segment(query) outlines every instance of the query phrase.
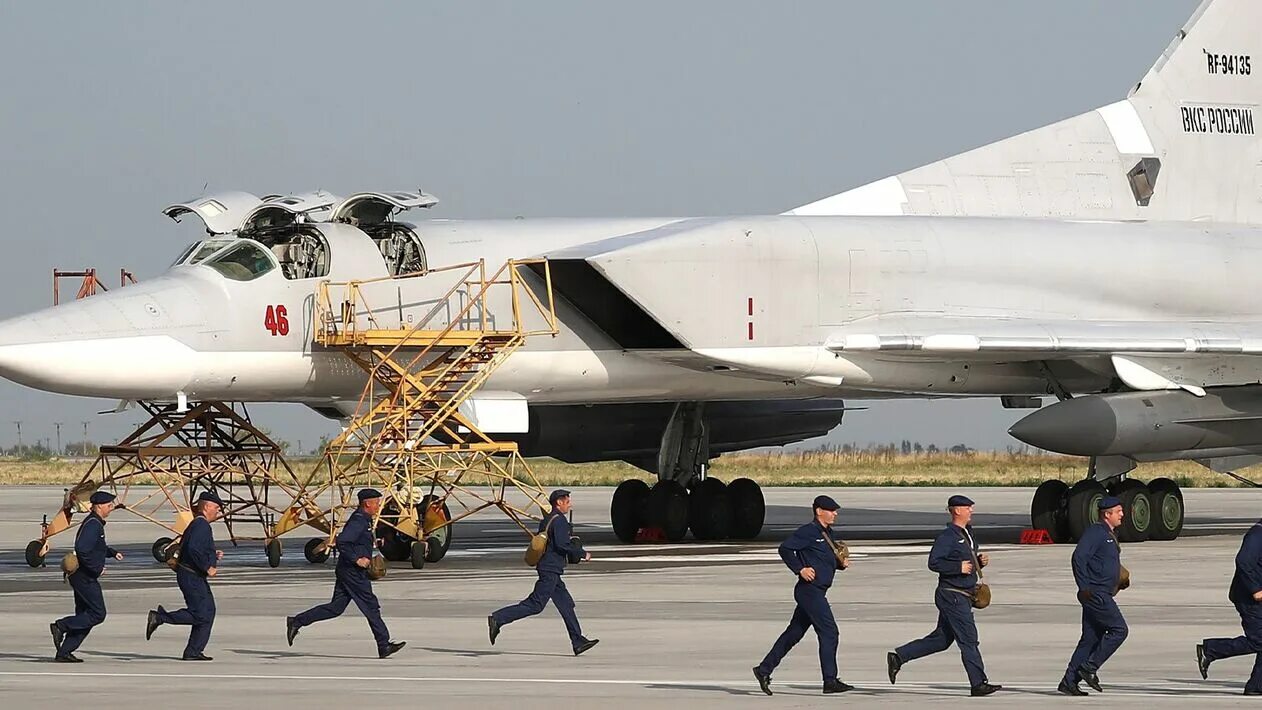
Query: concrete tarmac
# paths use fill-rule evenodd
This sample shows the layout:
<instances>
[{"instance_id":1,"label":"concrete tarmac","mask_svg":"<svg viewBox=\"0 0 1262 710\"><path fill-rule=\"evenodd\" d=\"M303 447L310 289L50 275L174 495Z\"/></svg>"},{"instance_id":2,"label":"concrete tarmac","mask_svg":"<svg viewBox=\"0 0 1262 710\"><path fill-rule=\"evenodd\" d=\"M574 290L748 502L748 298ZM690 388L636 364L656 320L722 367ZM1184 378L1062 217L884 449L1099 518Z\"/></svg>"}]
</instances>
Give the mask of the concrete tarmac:
<instances>
[{"instance_id":1,"label":"concrete tarmac","mask_svg":"<svg viewBox=\"0 0 1262 710\"><path fill-rule=\"evenodd\" d=\"M77 653L87 662L73 667L55 663L47 624L73 609L72 595L55 566L71 537L55 538L48 568L30 569L22 557L42 515L59 506L60 488L0 487L0 708L84 705L96 708L256 706L318 708L386 703L478 707L820 707L834 705L904 708L925 706L1057 707L1106 703L1111 707L1213 707L1251 704L1240 693L1252 659L1221 660L1204 682L1196 670L1193 647L1202 637L1238 635L1240 621L1225 598L1240 535L1262 512L1262 494L1249 490L1187 490L1187 534L1176 542L1126 545L1122 553L1135 584L1117 599L1132 628L1129 640L1101 672L1104 697L1068 699L1054 692L1079 633L1080 613L1069 568L1070 547L1013 545L1028 516L1030 489L967 489L978 504L975 523L993 558L986 575L995 593L993 606L977 614L988 677L1006 688L991 698L971 700L956 649L906 665L894 687L886 680L885 652L934 628L934 576L925 566L929 540L944 524L947 489L768 489L768 525L753 543L621 545L606 523L611 489L575 490L576 527L596 559L566 574L586 634L602 642L582 657L572 657L563 626L554 609L506 627L494 648L487 641L486 614L529 594L535 574L519 560L525 538L494 512L461 523L448 558L419 572L399 563L375 586L393 636L409 645L391 660L377 660L368 627L352 605L342 618L303 629L292 649L284 641L284 617L329 599L333 565L311 566L300 555L306 533L289 537L281 568L269 569L259 543L226 544L221 574L213 583L219 611L208 652L214 663L180 663L187 629L162 627L148 643L143 636L146 610L183 605L172 574L148 554L159 528L118 512L107 529L111 543L126 553L102 578L109 614ZM774 553L777 542L809 516L809 500L826 491L842 502L841 532L856 555L829 595L841 630L840 677L859 688L842 696L821 696L816 640L809 633L774 675L774 698L761 695L750 673L793 613L793 578Z\"/></svg>"}]
</instances>

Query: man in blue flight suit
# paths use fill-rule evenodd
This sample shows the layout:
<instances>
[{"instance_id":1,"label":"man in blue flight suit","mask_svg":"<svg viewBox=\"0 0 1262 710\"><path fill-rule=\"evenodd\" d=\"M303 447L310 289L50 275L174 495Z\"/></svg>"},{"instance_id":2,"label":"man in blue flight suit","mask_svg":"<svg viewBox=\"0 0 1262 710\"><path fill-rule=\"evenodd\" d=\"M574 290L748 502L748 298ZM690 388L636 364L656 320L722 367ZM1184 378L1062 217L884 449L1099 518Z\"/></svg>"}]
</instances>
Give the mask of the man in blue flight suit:
<instances>
[{"instance_id":1,"label":"man in blue flight suit","mask_svg":"<svg viewBox=\"0 0 1262 710\"><path fill-rule=\"evenodd\" d=\"M798 579L793 591L796 607L790 622L761 663L752 669L762 691L771 696L771 674L791 649L802 639L809 628L814 628L818 637L820 662L823 679L823 694L849 692L853 687L839 680L836 658L839 638L839 632L826 595L834 579L836 570L843 568L835 552L836 545L830 529L837 517L839 506L830 496L820 495L813 500L813 520L795 531L779 548L779 555Z\"/></svg>"},{"instance_id":2,"label":"man in blue flight suit","mask_svg":"<svg viewBox=\"0 0 1262 710\"><path fill-rule=\"evenodd\" d=\"M1244 695L1262 695L1262 521L1256 523L1246 532L1235 560L1235 571L1229 590L1229 599L1235 606L1240 617L1244 635L1233 638L1208 638L1196 647L1198 666L1203 679L1207 679L1209 667L1212 661L1243 655L1255 654L1255 660L1250 677L1244 688Z\"/></svg>"},{"instance_id":3,"label":"man in blue flight suit","mask_svg":"<svg viewBox=\"0 0 1262 710\"><path fill-rule=\"evenodd\" d=\"M1082 631L1080 640L1070 660L1064 677L1057 688L1060 693L1072 696L1088 695L1077 685L1081 680L1098 692L1102 692L1097 670L1118 650L1127 637L1128 627L1113 597L1119 587L1121 569L1120 552L1115 533L1124 516L1121 500L1107 495L1098 504L1101 520L1083 533L1072 555L1072 569L1078 590L1077 596L1082 608Z\"/></svg>"},{"instance_id":4,"label":"man in blue flight suit","mask_svg":"<svg viewBox=\"0 0 1262 710\"><path fill-rule=\"evenodd\" d=\"M216 613L216 608L208 579L217 576L217 565L224 553L215 549L211 524L220 516L223 506L221 499L212 491L203 491L195 502L196 516L184 531L179 550L179 562L176 571L177 583L184 596L186 608L171 612L166 611L161 605L149 612L146 629L146 640L150 639L155 630L162 624L191 625L189 639L182 656L183 661L210 661L214 659L204 654Z\"/></svg>"},{"instance_id":5,"label":"man in blue flight suit","mask_svg":"<svg viewBox=\"0 0 1262 710\"><path fill-rule=\"evenodd\" d=\"M115 496L107 491L95 491L90 498L91 511L78 530L73 547L80 566L67 579L74 592L75 614L57 620L50 625L56 652L55 660L59 662L78 663L83 661L73 654L94 627L106 619L106 608L99 580L108 557L121 561L124 555L107 545L104 530L106 519L115 507Z\"/></svg>"},{"instance_id":6,"label":"man in blue flight suit","mask_svg":"<svg viewBox=\"0 0 1262 710\"><path fill-rule=\"evenodd\" d=\"M287 641L290 646L301 628L316 622L335 618L341 615L352 600L367 620L377 646L379 658L387 658L405 646L406 642L391 642L388 630L380 612L380 606L367 573L373 554L375 540L373 522L381 507L382 495L378 490L367 488L357 492L358 507L350 516L337 538L336 547L338 553L333 594L329 603L314 607L295 616L286 617Z\"/></svg>"},{"instance_id":7,"label":"man in blue flight suit","mask_svg":"<svg viewBox=\"0 0 1262 710\"><path fill-rule=\"evenodd\" d=\"M520 619L539 614L550 599L564 621L575 657L595 646L600 640L584 638L575 610L575 604L562 579L567 564L590 561L591 556L572 535L572 527L566 516L571 512L572 504L569 490L559 489L552 492L548 498L553 510L540 522L538 530L541 534L547 529L548 540L546 548L536 567L538 579L531 594L520 603L496 610L488 618L490 644L494 645L503 626Z\"/></svg>"},{"instance_id":8,"label":"man in blue flight suit","mask_svg":"<svg viewBox=\"0 0 1262 710\"><path fill-rule=\"evenodd\" d=\"M904 645L887 654L887 668L889 680L893 684L900 669L907 662L946 650L954 642L958 646L969 681L972 696L984 696L994 693L1003 686L988 683L979 649L979 639L972 608L972 595L979 581L978 566L985 568L989 562L988 554L980 553L970 527L974 502L963 495L952 495L946 504L952 521L935 539L928 558L928 568L940 576L935 595L935 605L939 612L937 627L927 636Z\"/></svg>"}]
</instances>

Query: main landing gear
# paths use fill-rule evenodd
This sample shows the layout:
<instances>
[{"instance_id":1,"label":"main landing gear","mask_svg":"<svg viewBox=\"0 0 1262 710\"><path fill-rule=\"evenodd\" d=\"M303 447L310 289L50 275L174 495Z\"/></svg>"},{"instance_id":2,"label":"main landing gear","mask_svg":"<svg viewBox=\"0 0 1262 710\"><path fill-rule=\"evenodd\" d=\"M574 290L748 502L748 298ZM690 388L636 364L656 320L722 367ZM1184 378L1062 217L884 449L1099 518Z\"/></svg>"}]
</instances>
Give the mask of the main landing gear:
<instances>
[{"instance_id":1,"label":"main landing gear","mask_svg":"<svg viewBox=\"0 0 1262 710\"><path fill-rule=\"evenodd\" d=\"M1092 461L1093 475L1071 486L1059 480L1046 480L1036 489L1031 506L1031 520L1033 529L1046 529L1055 543L1076 542L1089 526L1099 521L1098 503L1106 494L1120 498L1125 515L1117 532L1118 540L1125 543L1152 540L1173 540L1179 536L1184 524L1185 510L1183 496L1178 484L1167 478L1159 478L1146 483L1126 477L1126 472L1102 471L1101 462Z\"/></svg>"},{"instance_id":2,"label":"main landing gear","mask_svg":"<svg viewBox=\"0 0 1262 710\"><path fill-rule=\"evenodd\" d=\"M657 473L659 481L651 487L639 479L624 480L616 489L611 503L611 520L616 536L624 543L634 542L642 529L659 529L667 541L679 542L690 529L697 540L754 539L760 532L765 518L765 503L760 486L749 478L739 478L727 484L706 475L709 459L709 431L704 419L704 402L681 402L676 404L664 432L656 462L642 466Z\"/></svg>"},{"instance_id":3,"label":"main landing gear","mask_svg":"<svg viewBox=\"0 0 1262 710\"><path fill-rule=\"evenodd\" d=\"M621 542L634 542L640 529L659 528L667 541L676 542L682 540L690 529L696 540L714 541L727 539L746 540L756 538L762 528L765 515L765 503L760 486L749 478L737 479L728 484L713 478L703 478L688 491L675 480L662 480L651 487L642 480L630 479L622 482L615 491L611 506L611 519L615 534Z\"/></svg>"}]
</instances>

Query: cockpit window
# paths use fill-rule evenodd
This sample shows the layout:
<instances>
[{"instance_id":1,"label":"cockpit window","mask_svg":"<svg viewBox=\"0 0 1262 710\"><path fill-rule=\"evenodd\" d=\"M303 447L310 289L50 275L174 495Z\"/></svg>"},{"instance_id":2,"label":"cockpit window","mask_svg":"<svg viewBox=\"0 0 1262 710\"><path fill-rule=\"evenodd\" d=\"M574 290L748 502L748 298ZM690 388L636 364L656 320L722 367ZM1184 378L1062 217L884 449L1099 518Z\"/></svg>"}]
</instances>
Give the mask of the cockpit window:
<instances>
[{"instance_id":1,"label":"cockpit window","mask_svg":"<svg viewBox=\"0 0 1262 710\"><path fill-rule=\"evenodd\" d=\"M267 251L254 242L242 241L236 245L225 250L206 263L206 265L218 271L227 278L240 281L247 281L255 279L273 269L277 266Z\"/></svg>"},{"instance_id":2,"label":"cockpit window","mask_svg":"<svg viewBox=\"0 0 1262 710\"><path fill-rule=\"evenodd\" d=\"M193 251L197 249L203 242L199 241L190 244L182 250L179 256L172 262L172 266L179 265L185 261Z\"/></svg>"},{"instance_id":3,"label":"cockpit window","mask_svg":"<svg viewBox=\"0 0 1262 710\"><path fill-rule=\"evenodd\" d=\"M209 239L196 243L185 254L182 261L176 262L191 265L196 264L201 262L223 248L237 241L233 238L219 239Z\"/></svg>"}]
</instances>

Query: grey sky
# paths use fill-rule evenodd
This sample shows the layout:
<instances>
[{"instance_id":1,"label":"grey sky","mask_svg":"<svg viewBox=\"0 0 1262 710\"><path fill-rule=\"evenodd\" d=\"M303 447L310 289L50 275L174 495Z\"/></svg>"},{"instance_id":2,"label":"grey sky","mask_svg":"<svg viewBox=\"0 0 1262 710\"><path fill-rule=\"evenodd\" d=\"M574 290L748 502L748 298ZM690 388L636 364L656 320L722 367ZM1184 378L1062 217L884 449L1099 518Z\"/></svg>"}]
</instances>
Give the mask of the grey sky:
<instances>
[{"instance_id":1,"label":"grey sky","mask_svg":"<svg viewBox=\"0 0 1262 710\"><path fill-rule=\"evenodd\" d=\"M1117 100L1139 79L1198 4L1197 0L902 1L765 3L723 2L186 3L7 3L0 16L0 195L4 210L1 318L47 305L50 269L96 266L112 277L124 265L144 278L161 270L197 232L159 215L164 205L211 188L290 193L320 187L336 192L420 187L442 198L434 217L686 215L772 213ZM938 402L873 403L831 436L838 442L902 439L1001 448L1011 442L1003 431L1017 417L992 402ZM120 435L138 416L92 417L111 403L44 394L0 382L0 442L11 445L17 418L27 440L53 436L53 421L68 422L67 441L90 419L93 439ZM257 407L255 416L284 437L309 444L333 427L298 406Z\"/></svg>"}]
</instances>

